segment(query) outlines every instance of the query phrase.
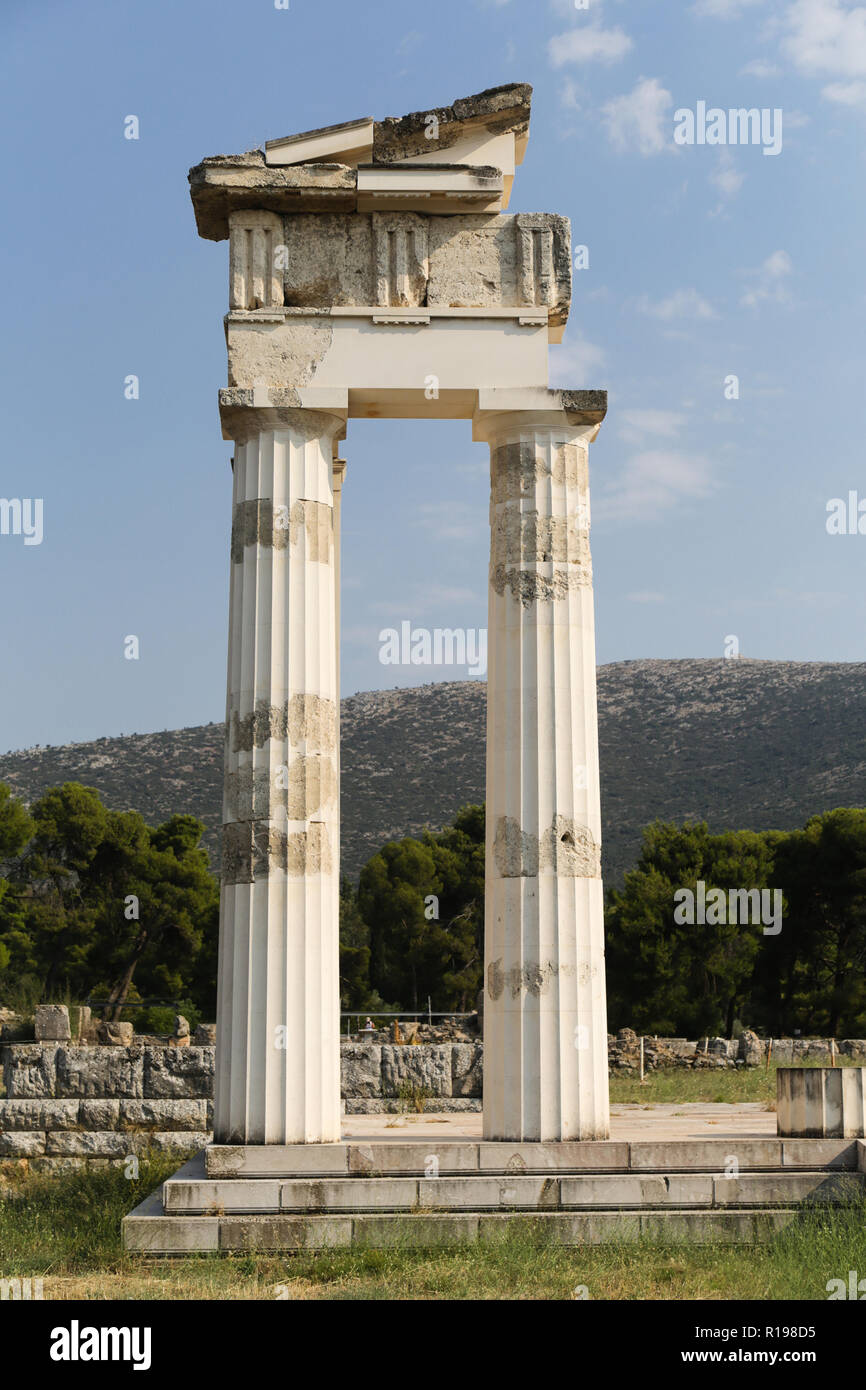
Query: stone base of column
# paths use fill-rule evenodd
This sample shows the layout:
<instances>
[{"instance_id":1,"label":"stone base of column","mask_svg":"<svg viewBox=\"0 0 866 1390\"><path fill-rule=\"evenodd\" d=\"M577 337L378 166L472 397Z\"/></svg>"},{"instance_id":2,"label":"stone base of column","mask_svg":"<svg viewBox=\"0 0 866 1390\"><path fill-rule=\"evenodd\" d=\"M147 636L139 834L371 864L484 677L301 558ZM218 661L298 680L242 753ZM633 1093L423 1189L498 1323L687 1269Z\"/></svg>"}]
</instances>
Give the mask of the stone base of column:
<instances>
[{"instance_id":1,"label":"stone base of column","mask_svg":"<svg viewBox=\"0 0 866 1390\"><path fill-rule=\"evenodd\" d=\"M498 883L490 895L492 908L508 927L500 937L502 956L487 960L485 984L483 1133L489 1141L548 1141L607 1140L609 1133L607 1041L603 948L603 904L601 879L563 879L550 875L537 878L515 878Z\"/></svg>"},{"instance_id":2,"label":"stone base of column","mask_svg":"<svg viewBox=\"0 0 866 1390\"><path fill-rule=\"evenodd\" d=\"M220 951L225 960L217 1026L216 1087L214 1128L217 1141L229 1144L292 1144L332 1142L340 1140L338 900L330 876L309 883L274 870L265 879L222 887Z\"/></svg>"},{"instance_id":3,"label":"stone base of column","mask_svg":"<svg viewBox=\"0 0 866 1390\"><path fill-rule=\"evenodd\" d=\"M592 1143L501 1143L409 1137L398 1142L365 1138L324 1145L211 1147L195 1157L123 1221L124 1246L140 1254L247 1252L344 1247L395 1247L489 1244L514 1231L524 1240L577 1246L650 1240L679 1243L740 1241L750 1245L775 1238L786 1226L815 1218L811 1205L861 1208L866 1174L857 1170L857 1145L845 1140L798 1140L792 1144L770 1137L737 1141L740 1175L734 1180L724 1170L730 1139L652 1140L644 1126L639 1140Z\"/></svg>"}]
</instances>

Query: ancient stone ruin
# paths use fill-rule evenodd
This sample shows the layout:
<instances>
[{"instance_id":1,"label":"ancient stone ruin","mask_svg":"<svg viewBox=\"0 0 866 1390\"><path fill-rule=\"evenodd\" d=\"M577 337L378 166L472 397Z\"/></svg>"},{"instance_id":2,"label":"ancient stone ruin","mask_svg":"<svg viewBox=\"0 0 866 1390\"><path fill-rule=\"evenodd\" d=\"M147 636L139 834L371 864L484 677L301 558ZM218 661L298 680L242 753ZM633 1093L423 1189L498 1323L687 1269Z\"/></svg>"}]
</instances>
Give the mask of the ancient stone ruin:
<instances>
[{"instance_id":1,"label":"ancient stone ruin","mask_svg":"<svg viewBox=\"0 0 866 1390\"><path fill-rule=\"evenodd\" d=\"M485 1136L491 1139L563 1140L607 1137L608 1107L594 634L587 452L606 410L605 392L548 388L548 346L561 338L571 299L570 226L564 216L506 211L529 131L531 88L514 84L407 117L359 120L267 142L263 150L206 159L189 174L199 234L229 243L228 387L219 393L223 433L235 446L215 1114L216 1141L235 1144L335 1143L340 1137L338 982L339 782L339 503L347 471L339 449L351 418L464 418L491 450L486 889Z\"/></svg>"},{"instance_id":2,"label":"ancient stone ruin","mask_svg":"<svg viewBox=\"0 0 866 1390\"><path fill-rule=\"evenodd\" d=\"M443 1244L493 1240L528 1212L556 1239L573 1244L665 1234L675 1239L766 1240L795 1218L804 1199L843 1204L861 1196L866 1180L866 1144L822 1121L822 1138L784 1138L764 1109L746 1136L681 1128L650 1136L632 1121L610 1138L588 454L606 410L605 392L548 387L548 345L559 340L570 307L570 230L559 215L506 211L529 131L530 88L515 84L400 119L358 120L268 142L263 150L206 159L190 173L200 235L229 242L228 385L219 395L223 432L234 444L223 869L212 1142L124 1221L126 1246L144 1252L311 1249L358 1244ZM435 1120L464 1127L394 1136L360 1114L341 1123L338 967L340 498L354 483L339 450L352 418L462 418L491 450L487 714L484 1044L426 1047L429 1083L412 1072L413 1045L345 1049L346 1075L378 1107L404 1088L436 1090L439 1106L476 1100L483 1055L483 1122L444 1113ZM140 1060L149 1107L118 1110L119 1122L166 1122L173 1111L152 1105L206 1050L187 1047ZM662 1061L661 1050L623 1031L612 1049L624 1070ZM22 1123L45 1122L45 1149L69 1142L51 1137L48 1114L26 1108ZM747 1064L720 1039L711 1064ZM843 1108L862 1114L865 1069ZM840 1081L830 1076L821 1092L839 1113ZM72 1086L65 1049L57 1085ZM754 1062L760 1039L743 1044Z\"/></svg>"}]
</instances>

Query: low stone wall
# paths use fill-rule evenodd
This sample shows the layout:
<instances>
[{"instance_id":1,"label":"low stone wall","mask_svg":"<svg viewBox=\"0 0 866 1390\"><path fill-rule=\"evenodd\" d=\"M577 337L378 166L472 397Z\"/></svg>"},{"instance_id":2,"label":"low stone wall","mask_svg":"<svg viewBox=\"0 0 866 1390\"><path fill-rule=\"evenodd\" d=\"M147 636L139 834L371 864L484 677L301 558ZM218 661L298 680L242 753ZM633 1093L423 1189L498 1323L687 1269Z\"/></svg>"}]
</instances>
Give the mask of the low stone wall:
<instances>
[{"instance_id":1,"label":"low stone wall","mask_svg":"<svg viewBox=\"0 0 866 1390\"><path fill-rule=\"evenodd\" d=\"M149 1151L180 1153L201 1148L212 1140L213 1046L74 1046L69 1044L11 1043L1 1047L5 1098L0 1100L0 1161L23 1161L35 1170L51 1171L88 1164L122 1164ZM345 1043L341 1047L342 1093L346 1113L480 1111L482 1102L483 1048L481 1041L413 1045ZM645 1071L674 1066L728 1068L764 1065L770 1042L748 1032L736 1041L720 1038L699 1040L643 1038ZM831 1039L771 1039L773 1060L785 1065L828 1062L831 1057ZM628 1029L608 1039L611 1073L635 1075L640 1067L640 1037ZM834 1049L838 1060L866 1064L866 1040L840 1040Z\"/></svg>"},{"instance_id":2,"label":"low stone wall","mask_svg":"<svg viewBox=\"0 0 866 1390\"><path fill-rule=\"evenodd\" d=\"M341 1093L344 1099L346 1113L390 1112L425 1108L442 1112L481 1109L483 1046L480 1041L472 1043L448 1043L431 1045L361 1044L343 1044L341 1048Z\"/></svg>"},{"instance_id":3,"label":"low stone wall","mask_svg":"<svg viewBox=\"0 0 866 1390\"><path fill-rule=\"evenodd\" d=\"M82 1165L120 1164L149 1151L198 1150L212 1140L214 1048L161 1046L79 1046L36 1043L10 1043L2 1048L4 1099L0 1099L0 1161L23 1160L35 1171L55 1171ZM433 1046L344 1044L341 1049L343 1095L346 1113L392 1112L431 1109L437 1111L481 1110L482 1044L447 1043Z\"/></svg>"},{"instance_id":4,"label":"low stone wall","mask_svg":"<svg viewBox=\"0 0 866 1390\"><path fill-rule=\"evenodd\" d=\"M739 1039L708 1038L692 1041L682 1038L659 1038L643 1035L644 1067L646 1072L671 1067L728 1069L766 1065L768 1052L772 1062L780 1065L831 1064L835 1058L842 1062L866 1064L866 1039L799 1038L763 1039L748 1029ZM632 1074L639 1071L641 1037L632 1030L623 1028L615 1037L608 1037L609 1070L614 1074Z\"/></svg>"},{"instance_id":5,"label":"low stone wall","mask_svg":"<svg viewBox=\"0 0 866 1390\"><path fill-rule=\"evenodd\" d=\"M150 1150L184 1152L202 1147L210 1141L212 1129L213 1048L52 1046L44 1044L8 1044L2 1049L5 1099L0 1100L0 1159L24 1159L35 1171L53 1171L80 1165L82 1161L99 1165L123 1163Z\"/></svg>"}]
</instances>

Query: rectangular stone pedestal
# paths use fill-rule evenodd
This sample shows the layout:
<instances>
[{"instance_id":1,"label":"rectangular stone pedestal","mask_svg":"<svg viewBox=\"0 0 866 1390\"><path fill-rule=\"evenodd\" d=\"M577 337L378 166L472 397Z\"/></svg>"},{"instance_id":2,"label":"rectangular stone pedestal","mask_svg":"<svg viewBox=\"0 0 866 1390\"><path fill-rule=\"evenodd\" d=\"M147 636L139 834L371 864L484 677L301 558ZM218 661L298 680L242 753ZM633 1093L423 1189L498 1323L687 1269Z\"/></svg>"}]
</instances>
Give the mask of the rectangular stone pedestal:
<instances>
[{"instance_id":1,"label":"rectangular stone pedestal","mask_svg":"<svg viewBox=\"0 0 866 1390\"><path fill-rule=\"evenodd\" d=\"M777 1122L779 1135L809 1138L866 1138L866 1067L840 1067L781 1068L777 1069Z\"/></svg>"}]
</instances>

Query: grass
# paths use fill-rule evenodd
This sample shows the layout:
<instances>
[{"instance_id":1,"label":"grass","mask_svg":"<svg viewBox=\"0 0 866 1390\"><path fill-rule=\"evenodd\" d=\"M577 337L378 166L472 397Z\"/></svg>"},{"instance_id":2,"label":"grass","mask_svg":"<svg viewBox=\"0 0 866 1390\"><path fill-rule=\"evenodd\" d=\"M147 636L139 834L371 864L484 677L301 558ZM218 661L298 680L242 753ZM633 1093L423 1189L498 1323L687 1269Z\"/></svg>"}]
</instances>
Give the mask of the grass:
<instances>
[{"instance_id":1,"label":"grass","mask_svg":"<svg viewBox=\"0 0 866 1390\"><path fill-rule=\"evenodd\" d=\"M530 1217L513 1228L513 1234L495 1244L445 1250L341 1250L280 1255L201 1256L151 1261L128 1255L120 1245L120 1223L123 1216L177 1167L177 1155L142 1164L139 1180L126 1180L121 1169L42 1176L17 1175L11 1195L0 1202L0 1277L42 1278L45 1299L218 1300L536 1300L573 1299L581 1286L596 1300L824 1300L829 1278L847 1279L849 1269L866 1272L866 1206L804 1213L802 1220L763 1246L669 1246L647 1243L577 1248L547 1243Z\"/></svg>"},{"instance_id":2,"label":"grass","mask_svg":"<svg viewBox=\"0 0 866 1390\"><path fill-rule=\"evenodd\" d=\"M612 1104L633 1103L651 1104L660 1103L726 1103L761 1102L775 1109L776 1093L776 1068L772 1064L768 1072L764 1067L730 1070L670 1068L649 1073L642 1083L638 1077L610 1075L610 1099Z\"/></svg>"},{"instance_id":3,"label":"grass","mask_svg":"<svg viewBox=\"0 0 866 1390\"><path fill-rule=\"evenodd\" d=\"M726 1103L763 1102L768 1109L774 1110L777 1095L776 1064L772 1062L768 1070L764 1065L753 1068L668 1068L648 1073L642 1083L637 1076L610 1075L610 1099L613 1104L634 1103ZM798 1062L797 1067L817 1066L821 1063Z\"/></svg>"}]
</instances>

